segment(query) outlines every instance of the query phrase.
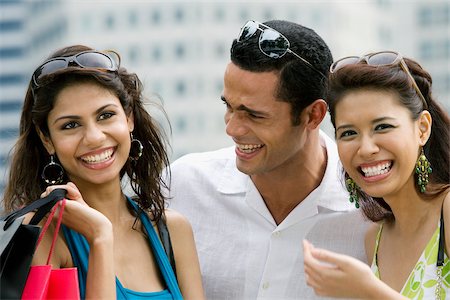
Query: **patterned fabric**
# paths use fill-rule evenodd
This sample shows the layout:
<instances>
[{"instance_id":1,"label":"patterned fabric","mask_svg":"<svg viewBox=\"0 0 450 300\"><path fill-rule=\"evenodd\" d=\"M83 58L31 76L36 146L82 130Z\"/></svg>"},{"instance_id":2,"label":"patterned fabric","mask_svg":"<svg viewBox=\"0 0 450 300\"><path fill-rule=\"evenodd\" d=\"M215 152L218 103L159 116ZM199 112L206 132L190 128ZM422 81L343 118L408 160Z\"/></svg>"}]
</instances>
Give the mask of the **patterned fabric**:
<instances>
[{"instance_id":1,"label":"patterned fabric","mask_svg":"<svg viewBox=\"0 0 450 300\"><path fill-rule=\"evenodd\" d=\"M437 260L441 222L438 226L432 237L428 243L411 273L401 291L402 295L411 299L436 299L435 290L436 292L437 278ZM442 270L442 281L440 295L440 300L450 299L450 266L449 259L446 253L444 253L444 264ZM377 259L378 248L383 226L381 225L377 235L374 255L371 267L372 270L375 275L380 278Z\"/></svg>"}]
</instances>

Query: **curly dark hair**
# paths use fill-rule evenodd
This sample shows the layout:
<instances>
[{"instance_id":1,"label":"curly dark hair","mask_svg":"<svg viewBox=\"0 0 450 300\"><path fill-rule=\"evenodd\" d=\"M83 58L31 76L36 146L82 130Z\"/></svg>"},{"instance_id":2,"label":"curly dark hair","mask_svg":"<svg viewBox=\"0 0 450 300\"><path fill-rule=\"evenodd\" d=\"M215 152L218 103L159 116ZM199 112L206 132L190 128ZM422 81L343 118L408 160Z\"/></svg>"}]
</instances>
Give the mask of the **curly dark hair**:
<instances>
[{"instance_id":1,"label":"curly dark hair","mask_svg":"<svg viewBox=\"0 0 450 300\"><path fill-rule=\"evenodd\" d=\"M432 85L431 75L412 59L404 58L406 65L425 99L427 108L415 90L407 73L400 66L379 66L375 67L362 63L346 65L329 76L329 86L327 100L332 123L335 128L335 109L340 100L348 93L355 90L369 88L377 90L386 90L395 92L401 104L410 111L411 118L416 121L424 109L428 110L432 118L431 136L423 148L426 156L432 165L433 171L430 175L426 192L422 194L426 199L433 199L450 188L450 132L450 120L448 114L434 98L431 91ZM365 215L373 221L388 220L395 219L388 204L381 198L373 198L359 190L360 205ZM420 190L415 179L416 189ZM344 176L348 179L348 175L343 171Z\"/></svg>"},{"instance_id":2,"label":"curly dark hair","mask_svg":"<svg viewBox=\"0 0 450 300\"><path fill-rule=\"evenodd\" d=\"M74 67L69 67L51 74L44 77L38 88L33 89L33 84L31 80L24 101L20 123L20 135L12 151L12 161L10 169L9 179L6 186L3 203L5 211L10 211L27 204L38 198L47 185L41 178L41 174L44 167L49 161L49 157L38 135L37 128L45 135L49 136L49 130L47 124L47 118L60 91L66 87L77 83L92 82L106 88L118 97L126 115L133 114L135 123L133 137L141 141L144 147L138 164L129 159L123 167L120 173L121 179L126 174L136 195L136 200L141 208L150 212L155 221L160 219L164 212L164 197L161 191L162 186L167 185L161 179L161 171L169 165L166 149L168 143L164 133L144 107L142 91L142 85L136 74L128 72L125 68L121 67L115 72L107 72L94 69ZM63 48L53 53L49 58L70 56L93 49L82 45L76 45ZM69 181L66 176L65 182Z\"/></svg>"},{"instance_id":3,"label":"curly dark hair","mask_svg":"<svg viewBox=\"0 0 450 300\"><path fill-rule=\"evenodd\" d=\"M323 40L314 30L295 23L283 20L273 20L262 23L284 35L290 41L290 49L297 54L308 61L316 70L313 69L304 62L291 53L287 53L280 58L275 59L267 56L261 52L258 41L260 32L258 32L247 40L241 41L234 40L231 47L231 61L239 67L245 70L253 72L269 72L274 71L279 73L279 83L275 97L291 104L292 110L292 119L293 125L298 125L300 121L299 117L303 109L318 99L324 99L326 95L327 81L326 77L333 59L329 48Z\"/></svg>"}]
</instances>

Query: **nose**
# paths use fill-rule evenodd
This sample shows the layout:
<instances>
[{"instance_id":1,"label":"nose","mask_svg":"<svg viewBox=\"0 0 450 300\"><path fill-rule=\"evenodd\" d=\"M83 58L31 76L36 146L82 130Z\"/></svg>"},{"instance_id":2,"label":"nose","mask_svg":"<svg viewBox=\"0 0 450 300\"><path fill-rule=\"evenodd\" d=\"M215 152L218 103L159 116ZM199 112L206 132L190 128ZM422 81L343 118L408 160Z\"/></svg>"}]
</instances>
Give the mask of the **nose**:
<instances>
[{"instance_id":1,"label":"nose","mask_svg":"<svg viewBox=\"0 0 450 300\"><path fill-rule=\"evenodd\" d=\"M84 134L84 140L87 146L93 147L93 148L98 146L102 144L106 137L106 135L98 124L94 123L95 124L86 124L85 126L86 128Z\"/></svg>"},{"instance_id":2,"label":"nose","mask_svg":"<svg viewBox=\"0 0 450 300\"><path fill-rule=\"evenodd\" d=\"M360 146L358 152L361 157L368 157L368 158L375 154L379 151L379 148L376 142L373 137L369 136L366 135L361 138L361 141Z\"/></svg>"},{"instance_id":3,"label":"nose","mask_svg":"<svg viewBox=\"0 0 450 300\"><path fill-rule=\"evenodd\" d=\"M226 126L226 133L231 137L239 137L243 136L248 133L248 129L242 116L241 117L238 113L230 112L226 112L224 118Z\"/></svg>"}]
</instances>

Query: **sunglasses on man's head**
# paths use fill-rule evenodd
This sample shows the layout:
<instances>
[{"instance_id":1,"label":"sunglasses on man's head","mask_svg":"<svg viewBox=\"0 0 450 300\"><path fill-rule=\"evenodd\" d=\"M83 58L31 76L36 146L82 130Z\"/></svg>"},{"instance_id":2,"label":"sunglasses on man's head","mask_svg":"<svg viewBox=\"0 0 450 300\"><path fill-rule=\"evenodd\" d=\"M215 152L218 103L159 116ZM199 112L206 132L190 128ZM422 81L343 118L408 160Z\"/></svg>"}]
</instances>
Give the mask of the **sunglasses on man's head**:
<instances>
[{"instance_id":1,"label":"sunglasses on man's head","mask_svg":"<svg viewBox=\"0 0 450 300\"><path fill-rule=\"evenodd\" d=\"M326 77L323 73L316 69L312 64L302 57L290 49L290 43L288 39L282 34L274 29L262 23L250 20L242 27L238 36L237 41L240 42L246 41L256 34L257 31L261 31L259 38L259 48L262 53L267 56L276 59L283 57L287 52L292 54L302 61L312 69L320 74L324 77ZM260 28L263 27L264 29Z\"/></svg>"},{"instance_id":2,"label":"sunglasses on man's head","mask_svg":"<svg viewBox=\"0 0 450 300\"><path fill-rule=\"evenodd\" d=\"M110 50L103 52L105 53L92 50L88 51L84 51L72 56L51 58L38 67L33 74L32 79L35 87L39 87L42 82L42 78L45 76L69 67L76 67L94 69L102 71L109 71L114 72L118 70L120 65L120 55L114 51Z\"/></svg>"},{"instance_id":3,"label":"sunglasses on man's head","mask_svg":"<svg viewBox=\"0 0 450 300\"><path fill-rule=\"evenodd\" d=\"M330 73L335 73L340 69L348 65L363 63L367 64L367 65L376 67L383 66L400 66L410 79L411 82L418 95L423 103L425 109L429 108L428 107L427 103L415 80L410 72L408 67L401 54L397 52L391 51L382 51L368 54L360 57L358 56L350 56L342 58L334 62L330 67Z\"/></svg>"}]
</instances>

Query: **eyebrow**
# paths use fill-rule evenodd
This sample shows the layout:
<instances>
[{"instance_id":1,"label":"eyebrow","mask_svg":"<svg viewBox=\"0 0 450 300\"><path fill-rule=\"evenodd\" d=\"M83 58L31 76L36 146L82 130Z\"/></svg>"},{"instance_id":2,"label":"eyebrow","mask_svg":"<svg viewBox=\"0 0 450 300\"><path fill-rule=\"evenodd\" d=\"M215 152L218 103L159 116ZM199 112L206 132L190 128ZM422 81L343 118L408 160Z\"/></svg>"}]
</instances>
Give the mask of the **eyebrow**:
<instances>
[{"instance_id":1,"label":"eyebrow","mask_svg":"<svg viewBox=\"0 0 450 300\"><path fill-rule=\"evenodd\" d=\"M394 118L390 117L382 117L375 119L370 122L373 124L378 123L384 121L390 120L394 120ZM354 126L350 124L345 124L336 128L336 132L340 130L351 128L355 127Z\"/></svg>"},{"instance_id":2,"label":"eyebrow","mask_svg":"<svg viewBox=\"0 0 450 300\"><path fill-rule=\"evenodd\" d=\"M252 114L264 117L268 117L269 115L269 114L265 112L259 111L249 108L246 106L241 104L241 105L237 107L237 110L242 111L244 111L250 114ZM228 102L224 96L222 94L221 99L221 100L228 104Z\"/></svg>"},{"instance_id":3,"label":"eyebrow","mask_svg":"<svg viewBox=\"0 0 450 300\"><path fill-rule=\"evenodd\" d=\"M77 120L81 119L81 117L76 115L66 115L58 118L52 123L55 124L58 122L58 121L66 119L73 119ZM105 109L110 106L113 106L118 107L116 106L118 105L110 103L112 104L107 104L99 108L95 111L95 114L98 114Z\"/></svg>"}]
</instances>

